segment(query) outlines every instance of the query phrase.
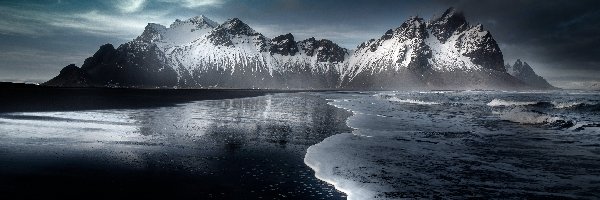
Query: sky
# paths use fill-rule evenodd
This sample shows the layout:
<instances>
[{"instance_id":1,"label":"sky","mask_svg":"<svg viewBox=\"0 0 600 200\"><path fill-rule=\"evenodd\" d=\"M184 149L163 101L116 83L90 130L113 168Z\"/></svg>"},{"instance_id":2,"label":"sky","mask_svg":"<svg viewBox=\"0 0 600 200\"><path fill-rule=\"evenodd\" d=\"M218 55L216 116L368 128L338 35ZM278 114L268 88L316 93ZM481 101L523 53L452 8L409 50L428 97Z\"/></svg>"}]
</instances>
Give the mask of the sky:
<instances>
[{"instance_id":1,"label":"sky","mask_svg":"<svg viewBox=\"0 0 600 200\"><path fill-rule=\"evenodd\" d=\"M110 43L117 46L133 39L142 33L147 23L158 23L167 26L177 19L187 19L201 14L219 23L236 16L259 32L270 38L291 32L298 41L311 37L329 39L348 49L352 49L368 39L381 37L386 30L400 26L409 16L418 16L428 19L440 15L451 6L463 12L470 24L481 23L493 36L499 44L507 63L513 63L517 58L527 62L553 85L565 88L585 88L595 84L600 86L600 0L508 0L504 1L488 0L150 0L1 0L0 5L0 81L27 82L43 82L57 75L64 66L73 63L79 66L103 44Z\"/></svg>"}]
</instances>

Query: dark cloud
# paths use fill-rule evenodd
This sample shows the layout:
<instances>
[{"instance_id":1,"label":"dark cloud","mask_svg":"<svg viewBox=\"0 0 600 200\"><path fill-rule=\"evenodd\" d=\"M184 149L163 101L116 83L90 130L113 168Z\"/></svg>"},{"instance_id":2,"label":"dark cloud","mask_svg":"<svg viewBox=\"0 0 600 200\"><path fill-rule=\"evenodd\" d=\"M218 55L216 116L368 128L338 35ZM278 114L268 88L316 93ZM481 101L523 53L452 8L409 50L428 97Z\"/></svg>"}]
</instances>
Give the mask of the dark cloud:
<instances>
[{"instance_id":1,"label":"dark cloud","mask_svg":"<svg viewBox=\"0 0 600 200\"><path fill-rule=\"evenodd\" d=\"M501 1L486 0L474 1L463 0L454 2L456 7L465 11L468 18L482 23L488 28L503 47L506 60L511 62L519 58L526 60L534 64L536 70L551 80L563 81L568 78L574 81L581 81L593 79L600 80L600 48L596 48L600 45L600 1L588 0L580 0L576 1L568 0L538 1L531 0Z\"/></svg>"},{"instance_id":2,"label":"dark cloud","mask_svg":"<svg viewBox=\"0 0 600 200\"><path fill-rule=\"evenodd\" d=\"M99 45L106 43L119 44L140 34L146 22L155 22L167 25L177 18L182 19L202 14L221 22L229 18L238 17L266 35L272 37L290 32L300 39L312 36L331 39L345 47L352 48L366 40L379 37L388 29L397 27L410 16L418 15L427 19L440 14L450 6L463 10L468 20L473 24L480 23L490 30L502 48L507 62L513 62L518 58L528 61L540 73L553 82L600 80L600 0L518 0L508 1L486 0L407 0L403 1L387 0L233 0L107 0L85 1L70 0L50 1L9 1L0 1L0 60L0 79L27 79L28 73L33 77L50 78L59 68L77 60L76 64L81 64L86 55L95 51ZM35 61L20 62L16 59L7 59L12 55L24 55L28 53L35 59L34 52L46 55L65 53L64 59L56 59L49 61L39 61L37 66Z\"/></svg>"},{"instance_id":3,"label":"dark cloud","mask_svg":"<svg viewBox=\"0 0 600 200\"><path fill-rule=\"evenodd\" d=\"M457 6L466 11L468 15L484 23L493 20L494 24L489 24L488 28L492 30L496 37L504 43L516 43L525 45L544 46L551 47L549 52L555 52L561 55L577 55L576 59L593 59L596 57L589 54L580 54L584 48L587 52L595 48L589 48L600 42L599 38L600 26L600 1L586 1L582 0L578 1L563 0L545 1L513 1L506 3L501 3L505 1L489 1L461 1Z\"/></svg>"}]
</instances>

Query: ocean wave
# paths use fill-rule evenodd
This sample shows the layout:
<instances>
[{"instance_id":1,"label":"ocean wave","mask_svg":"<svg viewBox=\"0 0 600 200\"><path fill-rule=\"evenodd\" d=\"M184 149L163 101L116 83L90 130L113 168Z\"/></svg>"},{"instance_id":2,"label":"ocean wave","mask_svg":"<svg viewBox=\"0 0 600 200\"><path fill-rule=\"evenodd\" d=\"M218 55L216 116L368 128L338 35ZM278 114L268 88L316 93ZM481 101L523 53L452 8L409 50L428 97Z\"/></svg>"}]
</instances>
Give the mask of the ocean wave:
<instances>
[{"instance_id":1,"label":"ocean wave","mask_svg":"<svg viewBox=\"0 0 600 200\"><path fill-rule=\"evenodd\" d=\"M498 99L493 99L491 102L487 103L488 106L493 107L506 106L504 107L513 106L518 106L533 105L537 104L540 102L526 101L513 101Z\"/></svg>"},{"instance_id":2,"label":"ocean wave","mask_svg":"<svg viewBox=\"0 0 600 200\"><path fill-rule=\"evenodd\" d=\"M464 92L461 90L435 90L431 91L420 91L416 93L423 94L440 94L451 93L455 93Z\"/></svg>"},{"instance_id":3,"label":"ocean wave","mask_svg":"<svg viewBox=\"0 0 600 200\"><path fill-rule=\"evenodd\" d=\"M583 102L564 102L554 101L550 102L544 101L514 101L498 99L494 99L485 105L492 107L506 107L527 106L542 107L546 108L563 109L579 109L596 110L600 105L596 104L589 103Z\"/></svg>"},{"instance_id":4,"label":"ocean wave","mask_svg":"<svg viewBox=\"0 0 600 200\"><path fill-rule=\"evenodd\" d=\"M395 97L390 97L392 98L387 98L387 100L395 102L406 103L410 104L427 105L438 105L441 103L435 102L431 102L418 100L410 99L402 99Z\"/></svg>"},{"instance_id":5,"label":"ocean wave","mask_svg":"<svg viewBox=\"0 0 600 200\"><path fill-rule=\"evenodd\" d=\"M559 109L570 108L583 105L586 103L580 102L556 102L554 101L550 103L555 106L554 107L554 108Z\"/></svg>"},{"instance_id":6,"label":"ocean wave","mask_svg":"<svg viewBox=\"0 0 600 200\"><path fill-rule=\"evenodd\" d=\"M399 98L394 95L390 94L380 93L381 94L376 94L372 96L376 97L390 101L402 103L414 104L421 105L437 105L442 104L438 102L426 101L419 100L413 99L407 99L409 98L403 99Z\"/></svg>"},{"instance_id":7,"label":"ocean wave","mask_svg":"<svg viewBox=\"0 0 600 200\"><path fill-rule=\"evenodd\" d=\"M519 108L516 108L498 113L501 120L514 122L522 124L529 124L548 125L552 127L559 128L568 128L574 126L574 122L567 120L563 119L559 117L539 112L527 111Z\"/></svg>"}]
</instances>

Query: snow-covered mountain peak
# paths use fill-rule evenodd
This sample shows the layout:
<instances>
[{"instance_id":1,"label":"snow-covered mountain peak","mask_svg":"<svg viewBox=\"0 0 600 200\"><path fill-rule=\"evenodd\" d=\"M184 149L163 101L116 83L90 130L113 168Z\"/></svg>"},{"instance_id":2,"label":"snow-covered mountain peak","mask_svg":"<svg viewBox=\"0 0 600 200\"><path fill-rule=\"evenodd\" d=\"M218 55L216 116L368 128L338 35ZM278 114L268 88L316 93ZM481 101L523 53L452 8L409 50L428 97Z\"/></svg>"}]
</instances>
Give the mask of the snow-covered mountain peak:
<instances>
[{"instance_id":1,"label":"snow-covered mountain peak","mask_svg":"<svg viewBox=\"0 0 600 200\"><path fill-rule=\"evenodd\" d=\"M233 18L226 21L222 24L217 27L216 29L220 30L224 30L228 33L232 35L242 35L253 36L258 34L257 32L248 25L239 19L237 18Z\"/></svg>"},{"instance_id":2,"label":"snow-covered mountain peak","mask_svg":"<svg viewBox=\"0 0 600 200\"><path fill-rule=\"evenodd\" d=\"M216 27L218 24L204 16L200 15L183 21L178 19L168 27L168 28L160 24L150 23L146 26L144 32L133 41L139 43L140 49L143 46L156 45L164 52L169 52L174 47L185 45L197 40L201 38Z\"/></svg>"},{"instance_id":3,"label":"snow-covered mountain peak","mask_svg":"<svg viewBox=\"0 0 600 200\"><path fill-rule=\"evenodd\" d=\"M268 39L262 34L257 32L248 25L243 22L238 18L234 18L226 21L222 24L218 26L210 32L207 36L208 41L214 45L220 46L233 47L244 44L253 44L255 48L261 52L265 52L268 51Z\"/></svg>"},{"instance_id":4,"label":"snow-covered mountain peak","mask_svg":"<svg viewBox=\"0 0 600 200\"><path fill-rule=\"evenodd\" d=\"M144 30L144 32L133 41L150 43L154 43L154 42L163 40L167 29L165 26L159 24L153 23L148 23Z\"/></svg>"},{"instance_id":5,"label":"snow-covered mountain peak","mask_svg":"<svg viewBox=\"0 0 600 200\"><path fill-rule=\"evenodd\" d=\"M218 23L215 22L203 15L199 15L183 21L178 19L170 25L171 30L172 29L176 29L180 27L192 26L198 28L198 29L205 28L211 29L217 27Z\"/></svg>"},{"instance_id":6,"label":"snow-covered mountain peak","mask_svg":"<svg viewBox=\"0 0 600 200\"><path fill-rule=\"evenodd\" d=\"M470 58L471 62L482 67L502 72L506 72L504 65L503 55L497 43L493 38L489 31L483 29L483 25L479 24L471 27L457 35L459 37L452 37L456 39L456 46L461 54Z\"/></svg>"},{"instance_id":7,"label":"snow-covered mountain peak","mask_svg":"<svg viewBox=\"0 0 600 200\"><path fill-rule=\"evenodd\" d=\"M400 27L397 28L397 30L406 29L416 29L421 28L421 27L426 25L423 18L416 16L412 16L404 22L403 23Z\"/></svg>"},{"instance_id":8,"label":"snow-covered mountain peak","mask_svg":"<svg viewBox=\"0 0 600 200\"><path fill-rule=\"evenodd\" d=\"M422 77L432 73L471 73L485 71L489 69L505 73L502 54L496 42L488 31L484 30L482 26L470 26L462 13L451 8L444 12L442 16L426 22L421 17L411 17L396 28L388 30L381 38L370 40L359 45L348 63L350 67L348 75L351 81L356 79L360 74L372 74L405 73L399 71L408 71Z\"/></svg>"},{"instance_id":9,"label":"snow-covered mountain peak","mask_svg":"<svg viewBox=\"0 0 600 200\"><path fill-rule=\"evenodd\" d=\"M400 39L420 38L424 38L427 36L426 25L426 24L422 18L415 16L414 16L405 21L401 26L395 29L394 34L395 35L401 37Z\"/></svg>"},{"instance_id":10,"label":"snow-covered mountain peak","mask_svg":"<svg viewBox=\"0 0 600 200\"><path fill-rule=\"evenodd\" d=\"M435 18L428 24L428 28L431 29L431 33L439 40L443 43L447 41L454 33L461 32L469 28L467 22L463 13L457 11L453 8L449 8L449 9L445 11L441 17Z\"/></svg>"}]
</instances>

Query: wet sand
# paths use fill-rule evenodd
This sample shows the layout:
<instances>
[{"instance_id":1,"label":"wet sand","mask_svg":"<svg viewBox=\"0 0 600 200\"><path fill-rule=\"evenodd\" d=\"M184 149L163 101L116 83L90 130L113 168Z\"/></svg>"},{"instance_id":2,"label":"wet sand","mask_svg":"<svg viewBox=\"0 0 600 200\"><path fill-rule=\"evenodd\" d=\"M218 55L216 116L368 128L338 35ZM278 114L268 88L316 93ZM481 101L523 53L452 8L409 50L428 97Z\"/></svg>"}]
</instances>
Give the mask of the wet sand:
<instances>
[{"instance_id":1,"label":"wet sand","mask_svg":"<svg viewBox=\"0 0 600 200\"><path fill-rule=\"evenodd\" d=\"M4 89L0 117L0 192L5 196L17 198L85 198L89 197L112 198L236 199L345 199L344 195L328 184L315 178L312 170L304 164L303 159L307 148L332 135L350 131L344 122L350 113L326 104L326 100L307 93L287 93L275 94L270 91L202 91L78 89L59 89L54 91L42 90L35 93L17 94L24 91L9 93Z\"/></svg>"}]
</instances>

